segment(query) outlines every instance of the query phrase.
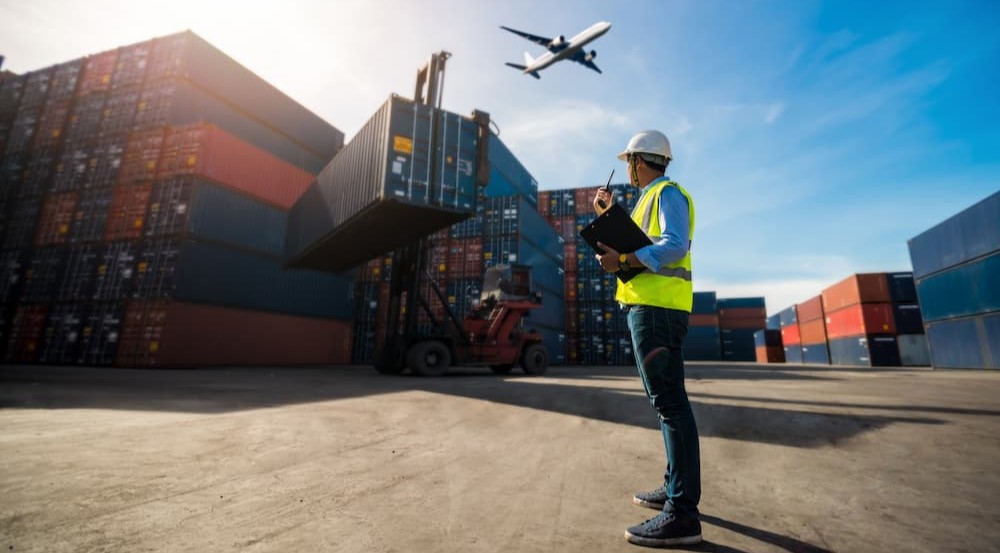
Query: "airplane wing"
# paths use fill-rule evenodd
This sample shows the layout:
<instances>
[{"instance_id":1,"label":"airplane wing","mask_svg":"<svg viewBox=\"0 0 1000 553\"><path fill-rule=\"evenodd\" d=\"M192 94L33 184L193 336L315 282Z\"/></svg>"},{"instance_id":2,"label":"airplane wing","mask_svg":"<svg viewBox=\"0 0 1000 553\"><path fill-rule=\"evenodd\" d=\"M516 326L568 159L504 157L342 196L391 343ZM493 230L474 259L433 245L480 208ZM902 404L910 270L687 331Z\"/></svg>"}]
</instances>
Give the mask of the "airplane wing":
<instances>
[{"instance_id":1,"label":"airplane wing","mask_svg":"<svg viewBox=\"0 0 1000 553\"><path fill-rule=\"evenodd\" d=\"M542 46L547 48L552 41L552 39L534 35L516 30L505 26L500 26L500 28L506 30L538 44Z\"/></svg>"},{"instance_id":2,"label":"airplane wing","mask_svg":"<svg viewBox=\"0 0 1000 553\"><path fill-rule=\"evenodd\" d=\"M602 72L596 65L593 61L587 59L587 52L581 49L574 54L570 59L587 67L597 72L602 74Z\"/></svg>"}]
</instances>

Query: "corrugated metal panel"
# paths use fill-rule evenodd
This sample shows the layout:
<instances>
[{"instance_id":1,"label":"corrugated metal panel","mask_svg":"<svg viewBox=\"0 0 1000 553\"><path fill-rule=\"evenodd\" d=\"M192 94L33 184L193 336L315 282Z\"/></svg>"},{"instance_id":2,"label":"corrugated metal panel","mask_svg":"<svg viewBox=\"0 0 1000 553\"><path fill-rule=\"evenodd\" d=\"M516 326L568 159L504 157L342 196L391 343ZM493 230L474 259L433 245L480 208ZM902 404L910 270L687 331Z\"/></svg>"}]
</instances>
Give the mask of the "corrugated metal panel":
<instances>
[{"instance_id":1,"label":"corrugated metal panel","mask_svg":"<svg viewBox=\"0 0 1000 553\"><path fill-rule=\"evenodd\" d=\"M86 57L80 78L78 93L81 96L101 91L106 91L110 89L111 78L117 63L118 51L117 49Z\"/></svg>"},{"instance_id":2,"label":"corrugated metal panel","mask_svg":"<svg viewBox=\"0 0 1000 553\"><path fill-rule=\"evenodd\" d=\"M79 196L77 192L67 192L58 194L51 194L45 198L40 214L34 242L36 247L58 244L65 244L68 240L71 225L73 221Z\"/></svg>"},{"instance_id":3,"label":"corrugated metal panel","mask_svg":"<svg viewBox=\"0 0 1000 553\"><path fill-rule=\"evenodd\" d=\"M868 273L853 275L823 290L822 294L823 308L827 314L841 308L860 303L886 303L892 301L889 293L888 284L885 273Z\"/></svg>"},{"instance_id":4,"label":"corrugated metal panel","mask_svg":"<svg viewBox=\"0 0 1000 553\"><path fill-rule=\"evenodd\" d=\"M796 345L801 344L800 329L799 324L792 324L787 326L783 326L780 331L782 337L782 341L785 346Z\"/></svg>"},{"instance_id":5,"label":"corrugated metal panel","mask_svg":"<svg viewBox=\"0 0 1000 553\"><path fill-rule=\"evenodd\" d=\"M797 304L797 319L800 324L811 321L824 318L824 314L821 296L818 295L804 302Z\"/></svg>"},{"instance_id":6,"label":"corrugated metal panel","mask_svg":"<svg viewBox=\"0 0 1000 553\"><path fill-rule=\"evenodd\" d=\"M783 347L785 359L785 363L803 364L803 357L802 346L799 344L786 344Z\"/></svg>"},{"instance_id":7,"label":"corrugated metal panel","mask_svg":"<svg viewBox=\"0 0 1000 553\"><path fill-rule=\"evenodd\" d=\"M45 364L74 364L79 357L79 350L81 343L83 329L86 323L89 310L87 304L72 303L68 304L53 304L48 312L38 362Z\"/></svg>"},{"instance_id":8,"label":"corrugated metal panel","mask_svg":"<svg viewBox=\"0 0 1000 553\"><path fill-rule=\"evenodd\" d=\"M191 174L203 176L220 184L243 192L284 209L289 209L314 179L311 174L282 161L222 130L209 125L192 125L168 130L164 139L157 177L162 178Z\"/></svg>"},{"instance_id":9,"label":"corrugated metal panel","mask_svg":"<svg viewBox=\"0 0 1000 553\"><path fill-rule=\"evenodd\" d=\"M484 191L487 196L519 196L524 198L533 206L538 206L538 183L524 167L498 136L492 136L489 142L490 179Z\"/></svg>"},{"instance_id":10,"label":"corrugated metal panel","mask_svg":"<svg viewBox=\"0 0 1000 553\"><path fill-rule=\"evenodd\" d=\"M103 302L92 304L86 316L86 322L83 327L79 349L78 358L78 364L94 366L108 366L114 363L117 351L123 316L123 304L118 302L109 303Z\"/></svg>"},{"instance_id":11,"label":"corrugated metal panel","mask_svg":"<svg viewBox=\"0 0 1000 553\"><path fill-rule=\"evenodd\" d=\"M982 315L931 322L927 324L927 334L933 366L937 368L963 368L967 369L1000 368L1000 313L986 316Z\"/></svg>"},{"instance_id":12,"label":"corrugated metal panel","mask_svg":"<svg viewBox=\"0 0 1000 553\"><path fill-rule=\"evenodd\" d=\"M139 261L140 247L139 243L128 241L104 243L100 255L94 289L93 299L103 301L114 301L128 299L134 291L137 273L137 266Z\"/></svg>"},{"instance_id":13,"label":"corrugated metal panel","mask_svg":"<svg viewBox=\"0 0 1000 553\"><path fill-rule=\"evenodd\" d=\"M787 308L778 313L781 328L797 324L798 320L797 315L797 306L794 305Z\"/></svg>"},{"instance_id":14,"label":"corrugated metal panel","mask_svg":"<svg viewBox=\"0 0 1000 553\"><path fill-rule=\"evenodd\" d=\"M857 304L833 311L828 311L826 317L826 330L829 340L866 334L896 334L892 303L871 303L869 304Z\"/></svg>"},{"instance_id":15,"label":"corrugated metal panel","mask_svg":"<svg viewBox=\"0 0 1000 553\"><path fill-rule=\"evenodd\" d=\"M917 301L917 295L914 278L912 272L905 272L901 273L890 273L886 274L887 281L889 288L891 301L895 303L913 303Z\"/></svg>"},{"instance_id":16,"label":"corrugated metal panel","mask_svg":"<svg viewBox=\"0 0 1000 553\"><path fill-rule=\"evenodd\" d=\"M344 134L204 40L190 31L155 39L148 72L151 78L159 78L167 76L182 76L210 90L216 95L239 107L243 111L254 116L313 152L320 158L331 159L344 144Z\"/></svg>"},{"instance_id":17,"label":"corrugated metal panel","mask_svg":"<svg viewBox=\"0 0 1000 553\"><path fill-rule=\"evenodd\" d=\"M920 307L925 321L933 321L1000 310L1000 251L984 258L947 269L917 282L917 289L920 301Z\"/></svg>"},{"instance_id":18,"label":"corrugated metal panel","mask_svg":"<svg viewBox=\"0 0 1000 553\"><path fill-rule=\"evenodd\" d=\"M3 238L3 249L23 249L31 246L34 237L41 205L41 199L37 198L17 200L10 209L6 227L6 233Z\"/></svg>"},{"instance_id":19,"label":"corrugated metal panel","mask_svg":"<svg viewBox=\"0 0 1000 553\"><path fill-rule=\"evenodd\" d=\"M39 118L32 146L35 150L46 148L56 148L60 146L64 137L67 123L70 113L71 104L68 99L54 102L46 102Z\"/></svg>"},{"instance_id":20,"label":"corrugated metal panel","mask_svg":"<svg viewBox=\"0 0 1000 553\"><path fill-rule=\"evenodd\" d=\"M919 304L914 303L910 304L893 304L893 310L896 332L899 334L924 334L924 327Z\"/></svg>"},{"instance_id":21,"label":"corrugated metal panel","mask_svg":"<svg viewBox=\"0 0 1000 553\"><path fill-rule=\"evenodd\" d=\"M104 235L113 195L113 189L109 187L85 190L81 192L70 233L69 242L73 244L80 244L101 241Z\"/></svg>"},{"instance_id":22,"label":"corrugated metal panel","mask_svg":"<svg viewBox=\"0 0 1000 553\"><path fill-rule=\"evenodd\" d=\"M349 364L352 331L350 322L310 318L175 302L129 302L116 363L122 366L159 366L172 367L222 365L264 365Z\"/></svg>"},{"instance_id":23,"label":"corrugated metal panel","mask_svg":"<svg viewBox=\"0 0 1000 553\"><path fill-rule=\"evenodd\" d=\"M693 297L693 305L692 314L717 314L718 307L716 293L714 292L694 292Z\"/></svg>"},{"instance_id":24,"label":"corrugated metal panel","mask_svg":"<svg viewBox=\"0 0 1000 553\"><path fill-rule=\"evenodd\" d=\"M763 330L758 330L754 332L754 345L758 347L763 346L782 346L782 341L780 331L765 329Z\"/></svg>"},{"instance_id":25,"label":"corrugated metal panel","mask_svg":"<svg viewBox=\"0 0 1000 553\"><path fill-rule=\"evenodd\" d=\"M828 348L826 343L810 344L805 343L801 346L802 356L802 362L805 364L809 364L830 365L830 357Z\"/></svg>"},{"instance_id":26,"label":"corrugated metal panel","mask_svg":"<svg viewBox=\"0 0 1000 553\"><path fill-rule=\"evenodd\" d=\"M51 190L58 158L53 148L31 151L26 158L24 174L19 192L20 197L39 196L47 193Z\"/></svg>"},{"instance_id":27,"label":"corrugated metal panel","mask_svg":"<svg viewBox=\"0 0 1000 553\"><path fill-rule=\"evenodd\" d=\"M802 344L826 344L827 338L825 320L821 318L812 320L807 322L803 322L799 324L799 328L800 340Z\"/></svg>"},{"instance_id":28,"label":"corrugated metal panel","mask_svg":"<svg viewBox=\"0 0 1000 553\"><path fill-rule=\"evenodd\" d=\"M780 316L777 314L771 316L766 319L766 324L765 328L769 330L780 330L781 326Z\"/></svg>"},{"instance_id":29,"label":"corrugated metal panel","mask_svg":"<svg viewBox=\"0 0 1000 553\"><path fill-rule=\"evenodd\" d=\"M98 272L98 268L103 260L102 256L103 246L99 244L87 244L69 247L65 271L55 292L55 298L60 301L87 301L92 299L94 295L95 280Z\"/></svg>"},{"instance_id":30,"label":"corrugated metal panel","mask_svg":"<svg viewBox=\"0 0 1000 553\"><path fill-rule=\"evenodd\" d=\"M783 348L780 346L758 346L755 351L756 361L759 363L784 363L785 360Z\"/></svg>"},{"instance_id":31,"label":"corrugated metal panel","mask_svg":"<svg viewBox=\"0 0 1000 553\"><path fill-rule=\"evenodd\" d=\"M199 177L185 176L165 179L154 186L145 236L153 238L172 236L190 236L223 243L279 257L283 252L287 213L273 206L259 202L250 197L221 187Z\"/></svg>"},{"instance_id":32,"label":"corrugated metal panel","mask_svg":"<svg viewBox=\"0 0 1000 553\"><path fill-rule=\"evenodd\" d=\"M0 304L6 305L12 304L19 298L24 282L25 273L29 256L29 252L24 250L9 250L0 252Z\"/></svg>"},{"instance_id":33,"label":"corrugated metal panel","mask_svg":"<svg viewBox=\"0 0 1000 553\"><path fill-rule=\"evenodd\" d=\"M130 86L114 89L109 93L102 110L102 116L99 126L99 133L103 136L124 136L134 130L142 89L136 84Z\"/></svg>"},{"instance_id":34,"label":"corrugated metal panel","mask_svg":"<svg viewBox=\"0 0 1000 553\"><path fill-rule=\"evenodd\" d=\"M152 192L152 183L121 186L115 188L108 214L107 225L104 236L105 241L111 241L131 239L139 239L145 234L146 220Z\"/></svg>"},{"instance_id":35,"label":"corrugated metal panel","mask_svg":"<svg viewBox=\"0 0 1000 553\"><path fill-rule=\"evenodd\" d=\"M118 184L129 184L135 182L145 182L154 180L160 168L160 161L167 132L166 128L158 127L153 129L140 131L129 134L119 174Z\"/></svg>"},{"instance_id":36,"label":"corrugated metal panel","mask_svg":"<svg viewBox=\"0 0 1000 553\"><path fill-rule=\"evenodd\" d=\"M61 280L66 267L67 253L65 249L60 247L48 247L34 250L25 275L25 284L21 296L21 302L46 302L54 299L56 288Z\"/></svg>"},{"instance_id":37,"label":"corrugated metal panel","mask_svg":"<svg viewBox=\"0 0 1000 553\"><path fill-rule=\"evenodd\" d=\"M901 366L931 366L931 359L929 347L926 335L922 334L901 334L897 336L897 342L900 354Z\"/></svg>"},{"instance_id":38,"label":"corrugated metal panel","mask_svg":"<svg viewBox=\"0 0 1000 553\"><path fill-rule=\"evenodd\" d=\"M144 299L166 299L231 307L241 309L268 311L315 317L348 318L353 315L351 285L348 280L327 274L297 270L283 270L280 263L276 258L245 252L208 243L183 240L166 239L150 241L143 250L138 268L137 296Z\"/></svg>"},{"instance_id":39,"label":"corrugated metal panel","mask_svg":"<svg viewBox=\"0 0 1000 553\"><path fill-rule=\"evenodd\" d=\"M900 366L900 361L898 348L895 336L885 335L868 335L866 336L832 339L829 343L829 349L831 364L842 366L874 367L879 366Z\"/></svg>"},{"instance_id":40,"label":"corrugated metal panel","mask_svg":"<svg viewBox=\"0 0 1000 553\"><path fill-rule=\"evenodd\" d=\"M913 238L908 241L909 250L915 278L920 279L936 272L1000 250L1000 226L997 222L1000 218L1000 192L996 192L985 199Z\"/></svg>"},{"instance_id":41,"label":"corrugated metal panel","mask_svg":"<svg viewBox=\"0 0 1000 553\"><path fill-rule=\"evenodd\" d=\"M741 298L719 298L717 305L721 315L722 310L727 309L742 309L759 308L762 312L765 308L765 298L761 297L745 297Z\"/></svg>"},{"instance_id":42,"label":"corrugated metal panel","mask_svg":"<svg viewBox=\"0 0 1000 553\"><path fill-rule=\"evenodd\" d=\"M11 321L8 333L7 345L4 359L9 362L26 363L32 363L36 361L41 348L48 309L48 304L21 304L17 309Z\"/></svg>"},{"instance_id":43,"label":"corrugated metal panel","mask_svg":"<svg viewBox=\"0 0 1000 553\"><path fill-rule=\"evenodd\" d=\"M286 243L287 261L290 266L334 271L348 269L464 219L475 210L477 192L474 179L477 170L475 156L478 127L473 121L445 112L438 139L444 146L432 153L431 120L437 110L392 96L328 165L290 211ZM435 182L431 182L431 163L437 166Z\"/></svg>"}]
</instances>

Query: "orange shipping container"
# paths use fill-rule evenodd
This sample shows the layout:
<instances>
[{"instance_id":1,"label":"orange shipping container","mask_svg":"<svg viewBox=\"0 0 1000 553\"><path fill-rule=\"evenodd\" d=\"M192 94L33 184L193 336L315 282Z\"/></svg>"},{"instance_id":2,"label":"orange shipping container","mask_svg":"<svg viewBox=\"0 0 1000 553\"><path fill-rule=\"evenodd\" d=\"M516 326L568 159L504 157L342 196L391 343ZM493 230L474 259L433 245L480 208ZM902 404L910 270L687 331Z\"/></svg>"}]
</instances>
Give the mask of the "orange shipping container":
<instances>
[{"instance_id":1,"label":"orange shipping container","mask_svg":"<svg viewBox=\"0 0 1000 553\"><path fill-rule=\"evenodd\" d=\"M51 194L46 198L38 218L38 224L34 242L35 246L43 246L53 244L63 244L67 242L69 231L73 221L78 198L78 192L67 192L59 194Z\"/></svg>"},{"instance_id":2,"label":"orange shipping container","mask_svg":"<svg viewBox=\"0 0 1000 553\"><path fill-rule=\"evenodd\" d=\"M827 313L826 318L826 329L829 340L871 334L896 334L892 305L886 302L877 304L857 304Z\"/></svg>"},{"instance_id":3,"label":"orange shipping container","mask_svg":"<svg viewBox=\"0 0 1000 553\"><path fill-rule=\"evenodd\" d=\"M815 319L807 322L799 322L800 339L802 344L809 345L823 344L825 345L827 341L825 319Z\"/></svg>"},{"instance_id":4,"label":"orange shipping container","mask_svg":"<svg viewBox=\"0 0 1000 553\"><path fill-rule=\"evenodd\" d=\"M151 181L156 177L159 161L167 131L166 127L129 134L119 173L119 183L124 184L141 181Z\"/></svg>"},{"instance_id":5,"label":"orange shipping container","mask_svg":"<svg viewBox=\"0 0 1000 553\"><path fill-rule=\"evenodd\" d=\"M115 188L108 216L108 220L104 236L106 241L125 240L132 240L141 238L145 229L145 225L149 207L153 183L138 185L128 185Z\"/></svg>"},{"instance_id":6,"label":"orange shipping container","mask_svg":"<svg viewBox=\"0 0 1000 553\"><path fill-rule=\"evenodd\" d=\"M795 324L787 326L781 328L782 342L784 346L791 346L801 344L800 331L798 324Z\"/></svg>"},{"instance_id":7,"label":"orange shipping container","mask_svg":"<svg viewBox=\"0 0 1000 553\"><path fill-rule=\"evenodd\" d=\"M165 177L186 174L196 174L212 180L224 186L238 190L288 211L315 178L312 174L293 166L266 152L255 147L220 129L208 124L196 124L169 130L166 135L157 177Z\"/></svg>"},{"instance_id":8,"label":"orange shipping container","mask_svg":"<svg viewBox=\"0 0 1000 553\"><path fill-rule=\"evenodd\" d=\"M722 329L764 329L766 326L766 318L726 318L720 316L718 326Z\"/></svg>"},{"instance_id":9,"label":"orange shipping container","mask_svg":"<svg viewBox=\"0 0 1000 553\"><path fill-rule=\"evenodd\" d=\"M822 295L822 305L825 313L829 313L844 307L860 303L882 303L891 301L888 283L885 273L868 273L866 274L855 274L823 290Z\"/></svg>"},{"instance_id":10,"label":"orange shipping container","mask_svg":"<svg viewBox=\"0 0 1000 553\"><path fill-rule=\"evenodd\" d=\"M87 57L81 73L77 92L78 96L83 96L95 91L106 91L110 89L111 77L117 64L118 50L114 49L97 55Z\"/></svg>"},{"instance_id":11,"label":"orange shipping container","mask_svg":"<svg viewBox=\"0 0 1000 553\"><path fill-rule=\"evenodd\" d=\"M824 318L824 314L822 300L822 296L818 295L804 302L797 305L797 318L800 325L804 322L814 321L818 319L821 320Z\"/></svg>"},{"instance_id":12,"label":"orange shipping container","mask_svg":"<svg viewBox=\"0 0 1000 553\"><path fill-rule=\"evenodd\" d=\"M759 363L783 363L785 362L783 346L758 346L755 348L756 356L756 361Z\"/></svg>"},{"instance_id":13,"label":"orange shipping container","mask_svg":"<svg viewBox=\"0 0 1000 553\"><path fill-rule=\"evenodd\" d=\"M117 360L118 366L150 366L183 367L219 365L274 365L349 364L352 333L351 322L319 319L183 303L160 302L131 302L126 308Z\"/></svg>"},{"instance_id":14,"label":"orange shipping container","mask_svg":"<svg viewBox=\"0 0 1000 553\"><path fill-rule=\"evenodd\" d=\"M758 319L762 321L766 319L766 312L765 308L761 307L759 308L723 308L718 310L719 319L723 321L729 319Z\"/></svg>"},{"instance_id":15,"label":"orange shipping container","mask_svg":"<svg viewBox=\"0 0 1000 553\"><path fill-rule=\"evenodd\" d=\"M720 323L718 315L712 314L691 314L689 318L689 326L710 327L718 327Z\"/></svg>"}]
</instances>

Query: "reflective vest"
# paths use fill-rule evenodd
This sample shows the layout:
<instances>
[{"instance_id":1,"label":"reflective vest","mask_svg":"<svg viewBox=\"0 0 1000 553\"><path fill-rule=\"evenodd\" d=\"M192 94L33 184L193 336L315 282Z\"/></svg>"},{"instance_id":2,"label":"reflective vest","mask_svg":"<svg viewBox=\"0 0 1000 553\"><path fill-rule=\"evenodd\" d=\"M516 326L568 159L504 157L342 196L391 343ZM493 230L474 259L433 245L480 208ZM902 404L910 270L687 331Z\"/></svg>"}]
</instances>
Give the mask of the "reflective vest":
<instances>
[{"instance_id":1,"label":"reflective vest","mask_svg":"<svg viewBox=\"0 0 1000 553\"><path fill-rule=\"evenodd\" d=\"M688 251L683 258L675 262L662 266L658 272L654 273L647 269L626 283L619 280L615 297L618 302L631 305L649 305L691 312L693 301L693 291L691 271L690 241ZM633 220L654 242L660 239L662 232L659 221L659 206L661 194L665 186L674 186L687 198L689 214L689 240L693 239L695 220L695 212L693 202L688 193L677 183L664 179L649 186L633 210L631 215Z\"/></svg>"}]
</instances>

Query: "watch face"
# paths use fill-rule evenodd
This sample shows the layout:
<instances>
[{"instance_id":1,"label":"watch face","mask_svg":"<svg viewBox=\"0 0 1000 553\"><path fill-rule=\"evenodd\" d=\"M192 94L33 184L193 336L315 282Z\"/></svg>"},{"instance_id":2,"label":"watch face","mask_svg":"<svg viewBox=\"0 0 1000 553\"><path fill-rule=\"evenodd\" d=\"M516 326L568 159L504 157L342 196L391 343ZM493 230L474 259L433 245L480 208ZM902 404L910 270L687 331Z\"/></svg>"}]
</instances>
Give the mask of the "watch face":
<instances>
[{"instance_id":1,"label":"watch face","mask_svg":"<svg viewBox=\"0 0 1000 553\"><path fill-rule=\"evenodd\" d=\"M620 254L619 257L619 263L623 263L627 261L627 255L625 254Z\"/></svg>"}]
</instances>

